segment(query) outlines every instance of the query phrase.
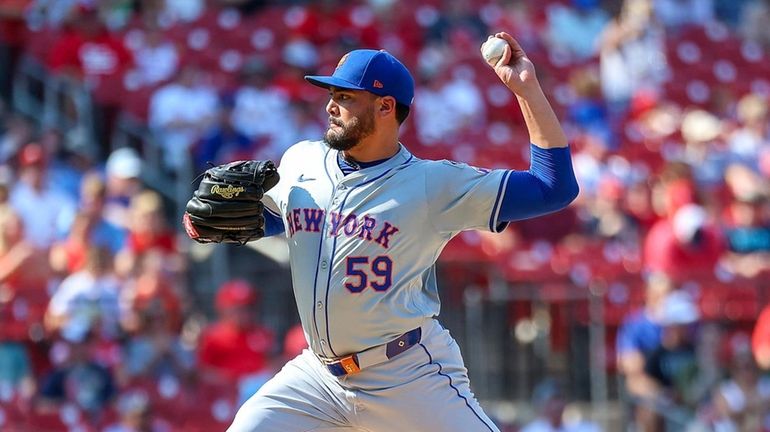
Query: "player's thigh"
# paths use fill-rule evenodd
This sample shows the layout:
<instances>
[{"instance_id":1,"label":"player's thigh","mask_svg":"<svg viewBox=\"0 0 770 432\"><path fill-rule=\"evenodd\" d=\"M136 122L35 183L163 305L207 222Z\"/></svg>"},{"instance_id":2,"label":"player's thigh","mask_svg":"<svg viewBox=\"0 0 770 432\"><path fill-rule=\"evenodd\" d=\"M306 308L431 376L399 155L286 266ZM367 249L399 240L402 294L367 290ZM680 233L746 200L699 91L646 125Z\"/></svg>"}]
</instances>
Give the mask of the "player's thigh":
<instances>
[{"instance_id":1,"label":"player's thigh","mask_svg":"<svg viewBox=\"0 0 770 432\"><path fill-rule=\"evenodd\" d=\"M335 393L334 388L323 382L324 377L317 372L307 355L311 354L305 353L292 360L274 377L240 407L228 432L294 432L317 431L351 431L345 415L347 408L344 396Z\"/></svg>"},{"instance_id":2,"label":"player's thigh","mask_svg":"<svg viewBox=\"0 0 770 432\"><path fill-rule=\"evenodd\" d=\"M466 369L463 364L458 345L447 335L432 338L410 349L403 359L394 359L393 370L394 381L398 380L401 373L406 373L410 377L398 384L381 390L360 392L364 410L363 415L365 427L373 432L397 431L446 432L500 432L484 412L471 391Z\"/></svg>"}]
</instances>

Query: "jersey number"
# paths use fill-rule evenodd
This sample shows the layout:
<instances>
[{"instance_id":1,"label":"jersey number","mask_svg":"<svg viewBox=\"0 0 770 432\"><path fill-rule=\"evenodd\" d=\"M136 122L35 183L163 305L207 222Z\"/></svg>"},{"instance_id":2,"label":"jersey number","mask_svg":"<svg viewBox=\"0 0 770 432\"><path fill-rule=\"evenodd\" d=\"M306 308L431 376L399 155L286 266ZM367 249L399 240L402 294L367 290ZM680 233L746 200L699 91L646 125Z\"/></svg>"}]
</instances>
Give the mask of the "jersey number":
<instances>
[{"instance_id":1,"label":"jersey number","mask_svg":"<svg viewBox=\"0 0 770 432\"><path fill-rule=\"evenodd\" d=\"M351 293L359 293L364 291L368 285L376 291L383 292L389 289L392 283L392 270L393 264L391 259L387 256L382 255L376 257L372 260L370 265L369 257L364 256L352 257L347 257L347 278L353 278L354 283L346 282L345 286ZM370 278L366 271L365 271L368 266L374 276Z\"/></svg>"}]
</instances>

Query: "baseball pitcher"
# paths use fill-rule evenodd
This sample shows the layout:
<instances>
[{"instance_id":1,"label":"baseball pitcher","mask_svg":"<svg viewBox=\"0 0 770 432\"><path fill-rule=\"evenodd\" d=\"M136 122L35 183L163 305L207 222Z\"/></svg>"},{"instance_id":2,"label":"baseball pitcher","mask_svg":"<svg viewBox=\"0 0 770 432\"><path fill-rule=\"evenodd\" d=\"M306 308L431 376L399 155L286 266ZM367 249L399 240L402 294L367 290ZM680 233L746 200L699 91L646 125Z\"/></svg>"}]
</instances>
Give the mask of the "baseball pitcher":
<instances>
[{"instance_id":1,"label":"baseball pitcher","mask_svg":"<svg viewBox=\"0 0 770 432\"><path fill-rule=\"evenodd\" d=\"M286 150L277 169L270 162L242 161L210 169L188 207L184 222L189 236L201 242L244 242L265 236L284 234L288 242L294 294L309 348L290 362L239 409L229 432L367 431L372 432L440 432L499 431L474 398L458 345L437 320L440 304L434 265L446 242L463 230L476 229L500 232L512 221L539 216L565 208L578 194L566 137L536 78L534 66L515 39L505 32L494 35L506 42L503 55L492 68L519 102L531 140L531 165L528 171L481 169L461 163L419 159L399 141L399 128L408 115L413 100L414 80L405 66L385 50L355 50L343 56L332 76L306 76L308 83L328 90L328 127L322 141L303 141Z\"/></svg>"}]
</instances>

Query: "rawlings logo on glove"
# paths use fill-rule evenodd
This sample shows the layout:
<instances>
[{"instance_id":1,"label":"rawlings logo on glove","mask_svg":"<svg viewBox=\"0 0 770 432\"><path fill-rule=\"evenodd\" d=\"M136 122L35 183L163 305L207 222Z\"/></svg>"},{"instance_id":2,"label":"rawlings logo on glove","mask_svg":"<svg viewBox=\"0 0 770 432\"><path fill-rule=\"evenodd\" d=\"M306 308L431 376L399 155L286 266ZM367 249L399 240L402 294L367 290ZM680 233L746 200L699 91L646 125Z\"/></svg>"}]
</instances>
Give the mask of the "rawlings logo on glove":
<instances>
[{"instance_id":1,"label":"rawlings logo on glove","mask_svg":"<svg viewBox=\"0 0 770 432\"><path fill-rule=\"evenodd\" d=\"M240 193L246 190L242 187L233 187L232 185L228 185L226 188L222 188L222 187L218 185L211 186L211 193L219 195L227 199L230 199L236 196Z\"/></svg>"}]
</instances>

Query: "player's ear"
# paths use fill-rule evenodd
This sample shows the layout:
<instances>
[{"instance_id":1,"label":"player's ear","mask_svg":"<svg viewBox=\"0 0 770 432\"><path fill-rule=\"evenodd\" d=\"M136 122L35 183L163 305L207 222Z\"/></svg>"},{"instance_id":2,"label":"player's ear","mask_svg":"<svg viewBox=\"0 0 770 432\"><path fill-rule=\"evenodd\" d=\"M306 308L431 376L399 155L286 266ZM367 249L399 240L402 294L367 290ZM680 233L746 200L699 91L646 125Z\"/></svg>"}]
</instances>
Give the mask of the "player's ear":
<instances>
[{"instance_id":1,"label":"player's ear","mask_svg":"<svg viewBox=\"0 0 770 432\"><path fill-rule=\"evenodd\" d=\"M396 102L394 98L390 96L384 96L386 97L381 97L377 103L378 112L382 117L386 117L391 114L395 114L396 108Z\"/></svg>"}]
</instances>

